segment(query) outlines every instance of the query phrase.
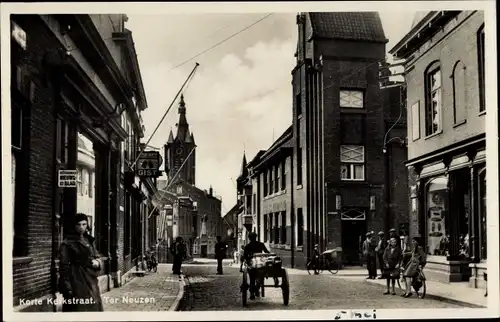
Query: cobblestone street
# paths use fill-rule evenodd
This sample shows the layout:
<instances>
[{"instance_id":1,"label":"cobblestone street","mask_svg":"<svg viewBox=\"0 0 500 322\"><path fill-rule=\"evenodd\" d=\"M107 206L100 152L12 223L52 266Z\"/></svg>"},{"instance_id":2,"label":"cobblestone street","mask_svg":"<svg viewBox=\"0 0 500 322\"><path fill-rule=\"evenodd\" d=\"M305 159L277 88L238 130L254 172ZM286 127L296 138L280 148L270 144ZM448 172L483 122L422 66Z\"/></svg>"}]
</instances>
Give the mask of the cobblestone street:
<instances>
[{"instance_id":1,"label":"cobblestone street","mask_svg":"<svg viewBox=\"0 0 500 322\"><path fill-rule=\"evenodd\" d=\"M108 292L102 294L103 303L105 311L168 311L174 303L179 292L179 276L171 274L171 265L164 265L160 264L156 273L148 271L144 277L136 277L121 287L115 288Z\"/></svg>"},{"instance_id":2,"label":"cobblestone street","mask_svg":"<svg viewBox=\"0 0 500 322\"><path fill-rule=\"evenodd\" d=\"M205 263L196 265L187 265L183 266L186 284L185 294L179 308L180 311L227 310L268 310L285 309L289 310L340 309L373 308L380 309L403 308L461 308L461 306L446 303L430 299L422 299L413 298L405 299L399 296L400 292L395 296L382 294L386 288L380 285L366 283L362 280L356 281L335 277L331 275L309 275L304 270L288 269L291 290L290 297L290 302L288 306L284 306L282 298L281 289L267 288L265 297L249 302L247 307L242 307L239 289L241 281L241 274L237 267L224 266L224 276L216 275L216 264Z\"/></svg>"}]
</instances>

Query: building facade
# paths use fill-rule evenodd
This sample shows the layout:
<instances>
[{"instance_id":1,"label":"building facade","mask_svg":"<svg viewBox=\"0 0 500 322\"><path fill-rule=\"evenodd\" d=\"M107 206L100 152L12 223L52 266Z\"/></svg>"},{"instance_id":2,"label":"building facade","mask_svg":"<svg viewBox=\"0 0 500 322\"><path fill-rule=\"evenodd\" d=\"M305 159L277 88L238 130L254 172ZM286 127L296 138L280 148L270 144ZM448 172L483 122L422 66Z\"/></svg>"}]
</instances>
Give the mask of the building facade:
<instances>
[{"instance_id":1,"label":"building facade","mask_svg":"<svg viewBox=\"0 0 500 322\"><path fill-rule=\"evenodd\" d=\"M483 273L487 271L486 174L486 158L485 123L486 111L485 88L485 54L484 13L480 11L441 11L429 12L415 20L410 32L390 51L397 57L405 60L408 112L408 166L410 174L411 233L422 237L428 256L426 270L428 278L449 282L469 281L473 287L485 287Z\"/></svg>"},{"instance_id":2,"label":"building facade","mask_svg":"<svg viewBox=\"0 0 500 322\"><path fill-rule=\"evenodd\" d=\"M293 71L293 99L294 173L296 212L302 212L304 228L297 234L303 234L302 256L309 259L314 245L319 244L322 249L341 248L344 264L359 264L359 246L367 231L385 231L404 223L406 214L405 206L393 207L394 201L404 199L406 179L403 163L405 159L404 133L399 137L406 124L397 122L399 114L404 111L401 101L402 86L381 86L380 72L384 62L387 42L378 12L355 12L351 13L306 13L297 15L298 33L297 64ZM298 200L302 203L299 211Z\"/></svg>"},{"instance_id":3,"label":"building facade","mask_svg":"<svg viewBox=\"0 0 500 322\"><path fill-rule=\"evenodd\" d=\"M102 291L121 285L123 275L129 268L132 257L126 252L139 236L126 237L127 222L124 218L142 199L136 194L126 212L122 196L120 167L124 162L123 153L134 150L133 144L143 135L140 113L147 105L130 34L124 27L125 15L11 15L11 85L12 156L14 228L13 263L14 304L15 311L54 310L52 306L19 306L19 299L59 297L57 286L59 246L64 237L74 229L73 218L78 211L88 212L96 241L96 246L106 263L100 273L99 281ZM78 170L73 186L64 188L59 185L59 170ZM130 118L132 129L127 130L117 113L112 111L118 111ZM129 145L123 145L124 141L134 141Z\"/></svg>"}]
</instances>

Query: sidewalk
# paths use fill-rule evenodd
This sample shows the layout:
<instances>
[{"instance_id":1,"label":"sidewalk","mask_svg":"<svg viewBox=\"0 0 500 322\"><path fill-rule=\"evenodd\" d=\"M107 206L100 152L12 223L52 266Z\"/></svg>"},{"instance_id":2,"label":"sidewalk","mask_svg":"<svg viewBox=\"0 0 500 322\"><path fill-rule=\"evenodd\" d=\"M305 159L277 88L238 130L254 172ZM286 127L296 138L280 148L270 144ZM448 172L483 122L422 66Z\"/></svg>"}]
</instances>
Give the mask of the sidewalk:
<instances>
[{"instance_id":1,"label":"sidewalk","mask_svg":"<svg viewBox=\"0 0 500 322\"><path fill-rule=\"evenodd\" d=\"M183 276L173 275L171 271L171 264L159 264L157 273L147 272L144 277L136 277L121 287L113 289L107 292L102 294L104 311L176 311L184 293L184 280Z\"/></svg>"},{"instance_id":2,"label":"sidewalk","mask_svg":"<svg viewBox=\"0 0 500 322\"><path fill-rule=\"evenodd\" d=\"M484 297L485 290L481 289L475 289L470 287L467 282L450 283L452 284L431 281L427 280L427 285L426 298L432 298L437 300L465 306L469 307L484 308L488 307L487 297ZM341 270L336 274L331 276L338 278L346 278L384 286L386 285L386 280L378 280L380 279L370 280L366 279L367 274L366 269L348 269L346 270Z\"/></svg>"}]
</instances>

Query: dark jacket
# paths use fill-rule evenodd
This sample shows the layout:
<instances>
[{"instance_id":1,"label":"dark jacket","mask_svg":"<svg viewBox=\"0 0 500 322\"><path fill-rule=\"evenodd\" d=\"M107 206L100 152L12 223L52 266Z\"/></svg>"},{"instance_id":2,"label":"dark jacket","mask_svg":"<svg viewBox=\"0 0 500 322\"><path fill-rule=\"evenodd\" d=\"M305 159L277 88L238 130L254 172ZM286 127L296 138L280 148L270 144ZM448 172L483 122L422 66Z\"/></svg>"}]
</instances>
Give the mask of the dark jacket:
<instances>
[{"instance_id":1,"label":"dark jacket","mask_svg":"<svg viewBox=\"0 0 500 322\"><path fill-rule=\"evenodd\" d=\"M363 246L362 251L364 256L367 257L374 257L376 256L375 247L376 249L376 244L373 239L369 242L369 241L365 239L364 243L363 241Z\"/></svg>"},{"instance_id":2,"label":"dark jacket","mask_svg":"<svg viewBox=\"0 0 500 322\"><path fill-rule=\"evenodd\" d=\"M215 245L215 258L218 259L224 259L226 256L226 251L227 247L226 243L222 242L217 242Z\"/></svg>"},{"instance_id":3,"label":"dark jacket","mask_svg":"<svg viewBox=\"0 0 500 322\"><path fill-rule=\"evenodd\" d=\"M79 236L74 235L69 237L63 241L60 247L60 266L59 270L60 276L59 289L65 300L75 299L81 303L63 303L63 311L70 312L93 311L103 311L102 301L98 284L98 279L99 272L103 267L103 263L100 259L94 245L94 237L88 236L82 241ZM92 262L95 259L99 261L99 268L92 268Z\"/></svg>"},{"instance_id":4,"label":"dark jacket","mask_svg":"<svg viewBox=\"0 0 500 322\"><path fill-rule=\"evenodd\" d=\"M402 252L401 248L397 246L393 248L389 246L385 248L383 256L384 266L385 267L389 266L388 269L393 269L401 262L402 258Z\"/></svg>"},{"instance_id":5,"label":"dark jacket","mask_svg":"<svg viewBox=\"0 0 500 322\"><path fill-rule=\"evenodd\" d=\"M243 259L248 260L254 255L252 254L261 253L269 253L269 252L264 243L257 241L252 241L246 245L244 249Z\"/></svg>"}]
</instances>

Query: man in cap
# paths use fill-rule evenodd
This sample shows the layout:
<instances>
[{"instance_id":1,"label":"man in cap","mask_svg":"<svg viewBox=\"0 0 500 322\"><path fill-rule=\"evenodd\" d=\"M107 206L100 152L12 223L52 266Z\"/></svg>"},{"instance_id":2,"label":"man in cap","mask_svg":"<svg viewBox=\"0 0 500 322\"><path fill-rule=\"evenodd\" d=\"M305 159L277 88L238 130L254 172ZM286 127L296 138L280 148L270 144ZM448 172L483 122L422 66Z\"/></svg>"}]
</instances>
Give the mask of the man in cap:
<instances>
[{"instance_id":1,"label":"man in cap","mask_svg":"<svg viewBox=\"0 0 500 322\"><path fill-rule=\"evenodd\" d=\"M317 243L314 247L313 253L312 264L314 268L314 272L316 276L317 275L319 274L319 267L320 263L319 258L320 257L319 246Z\"/></svg>"},{"instance_id":2,"label":"man in cap","mask_svg":"<svg viewBox=\"0 0 500 322\"><path fill-rule=\"evenodd\" d=\"M376 271L376 254L375 247L376 249L376 244L373 239L374 232L372 231L371 231L366 234L366 238L363 244L363 253L367 267L369 277L368 275L367 279L375 279L377 274Z\"/></svg>"},{"instance_id":3,"label":"man in cap","mask_svg":"<svg viewBox=\"0 0 500 322\"><path fill-rule=\"evenodd\" d=\"M245 246L243 254L243 259L248 262L252 259L253 255L259 253L270 253L266 247L264 243L257 241L257 233L251 232L248 236L250 242ZM259 296L259 290L256 286L256 273L255 269L249 269L248 272L250 279L250 293L251 291L250 299L254 300L256 296Z\"/></svg>"},{"instance_id":4,"label":"man in cap","mask_svg":"<svg viewBox=\"0 0 500 322\"><path fill-rule=\"evenodd\" d=\"M377 257L379 265L379 268L381 272L381 276L378 278L380 279L384 278L383 277L384 264L383 257L384 252L387 245L386 246L386 242L384 239L384 232L380 230L378 234L379 238L378 244L376 248Z\"/></svg>"}]
</instances>

